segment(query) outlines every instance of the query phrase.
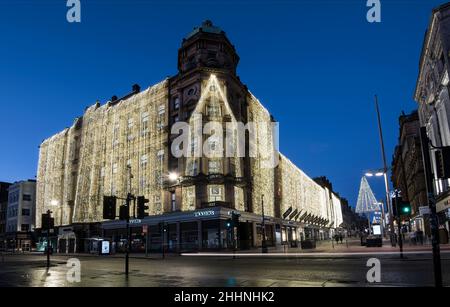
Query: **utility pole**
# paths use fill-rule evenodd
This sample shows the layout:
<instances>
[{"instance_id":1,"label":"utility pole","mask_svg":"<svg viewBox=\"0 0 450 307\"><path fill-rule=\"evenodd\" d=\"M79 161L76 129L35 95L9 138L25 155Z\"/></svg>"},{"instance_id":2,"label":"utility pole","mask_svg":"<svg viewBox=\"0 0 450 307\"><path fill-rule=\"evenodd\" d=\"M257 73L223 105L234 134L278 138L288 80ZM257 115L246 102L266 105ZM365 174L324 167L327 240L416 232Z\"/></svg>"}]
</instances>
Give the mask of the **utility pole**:
<instances>
[{"instance_id":1,"label":"utility pole","mask_svg":"<svg viewBox=\"0 0 450 307\"><path fill-rule=\"evenodd\" d=\"M422 151L422 155L424 164L424 168L428 200L428 204L430 209L430 225L432 236L432 242L433 262L435 285L437 287L442 287L443 285L442 281L441 260L440 256L439 235L439 228L436 209L436 205L433 186L433 181L431 164L429 148L429 141L426 130L426 127L421 127L420 132Z\"/></svg>"},{"instance_id":2,"label":"utility pole","mask_svg":"<svg viewBox=\"0 0 450 307\"><path fill-rule=\"evenodd\" d=\"M386 159L382 128L380 112L379 113L378 98L376 94L375 96L375 104L377 115L377 120L378 124L380 141L381 147L381 151L383 160L384 170L384 177L386 193L386 203L388 208L389 214L389 223L391 235L391 245L395 246L394 245L393 234L394 230L393 219L393 215L392 204L390 198L389 183L388 185L387 173L388 169Z\"/></svg>"}]
</instances>

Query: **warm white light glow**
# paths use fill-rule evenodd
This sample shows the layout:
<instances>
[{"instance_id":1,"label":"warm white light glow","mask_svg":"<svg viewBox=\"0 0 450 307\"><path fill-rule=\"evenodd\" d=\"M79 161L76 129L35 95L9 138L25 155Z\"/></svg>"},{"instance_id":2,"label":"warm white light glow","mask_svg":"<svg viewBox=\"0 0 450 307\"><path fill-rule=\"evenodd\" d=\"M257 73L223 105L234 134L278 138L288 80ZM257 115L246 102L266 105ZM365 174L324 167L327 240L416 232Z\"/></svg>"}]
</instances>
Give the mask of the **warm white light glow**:
<instances>
[{"instance_id":1,"label":"warm white light glow","mask_svg":"<svg viewBox=\"0 0 450 307\"><path fill-rule=\"evenodd\" d=\"M169 173L169 180L174 181L178 180L179 176L177 173L173 172Z\"/></svg>"},{"instance_id":2,"label":"warm white light glow","mask_svg":"<svg viewBox=\"0 0 450 307\"><path fill-rule=\"evenodd\" d=\"M56 200L51 200L50 204L53 206L57 206L58 205L58 201Z\"/></svg>"}]
</instances>

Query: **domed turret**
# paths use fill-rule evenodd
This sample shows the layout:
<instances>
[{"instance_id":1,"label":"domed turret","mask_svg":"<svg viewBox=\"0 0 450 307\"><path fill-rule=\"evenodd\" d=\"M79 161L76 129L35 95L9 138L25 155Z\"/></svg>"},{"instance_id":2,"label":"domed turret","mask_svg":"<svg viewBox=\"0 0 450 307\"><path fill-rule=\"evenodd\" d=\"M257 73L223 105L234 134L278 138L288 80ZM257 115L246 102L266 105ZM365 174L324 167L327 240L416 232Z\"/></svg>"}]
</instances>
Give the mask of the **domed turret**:
<instances>
[{"instance_id":1,"label":"domed turret","mask_svg":"<svg viewBox=\"0 0 450 307\"><path fill-rule=\"evenodd\" d=\"M222 69L230 72L236 75L236 68L239 61L239 57L236 52L235 48L227 38L225 32L213 24L210 20L206 20L199 26L194 28L183 40L182 45L178 53L178 67L179 73L185 73L191 70L204 67L211 68Z\"/></svg>"}]
</instances>

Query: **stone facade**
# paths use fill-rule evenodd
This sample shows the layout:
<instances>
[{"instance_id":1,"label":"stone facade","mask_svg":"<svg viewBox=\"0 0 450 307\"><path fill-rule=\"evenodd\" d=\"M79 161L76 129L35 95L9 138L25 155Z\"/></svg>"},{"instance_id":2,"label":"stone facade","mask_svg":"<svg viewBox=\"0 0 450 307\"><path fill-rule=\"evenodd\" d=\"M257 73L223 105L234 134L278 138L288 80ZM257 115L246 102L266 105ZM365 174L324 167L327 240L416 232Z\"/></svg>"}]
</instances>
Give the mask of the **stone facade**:
<instances>
[{"instance_id":1,"label":"stone facade","mask_svg":"<svg viewBox=\"0 0 450 307\"><path fill-rule=\"evenodd\" d=\"M414 230L424 230L425 226L424 222L424 218L419 215L419 207L423 206L427 206L427 197L420 138L420 126L418 113L415 111L408 115L404 114L399 117L400 130L399 141L394 153L392 164L392 180L394 188L399 189L401 193L402 200L411 204L411 220L414 225Z\"/></svg>"},{"instance_id":2,"label":"stone facade","mask_svg":"<svg viewBox=\"0 0 450 307\"><path fill-rule=\"evenodd\" d=\"M327 228L335 228L342 224L342 215L339 198L313 181L276 149L276 137L271 127L275 120L268 111L240 80L235 71L240 58L224 33L210 22L205 22L184 39L178 54L178 74L142 91L135 85L131 93L122 98L114 97L103 105L98 102L87 108L82 116L76 119L72 126L43 141L40 147L38 171L37 226L41 226L40 215L48 209L54 211L55 225L69 225L75 223L93 223L102 221L102 195L115 195L123 197L129 192L135 195L143 195L150 200L149 216L156 216L174 212L188 212L219 206L259 216L263 213L267 216L300 222ZM206 132L203 140L191 139L178 149L191 153L178 158L174 152L180 132L177 125L182 122L187 123L190 131L208 122L216 122L224 126L255 123L254 133L244 133L245 155L199 156L193 155L199 147L217 148L212 131ZM296 214L283 217L288 210ZM172 180L169 175L175 173L177 180Z\"/></svg>"},{"instance_id":3,"label":"stone facade","mask_svg":"<svg viewBox=\"0 0 450 307\"><path fill-rule=\"evenodd\" d=\"M419 71L414 98L419 105L418 110L421 127L426 127L428 136L432 144L437 147L450 146L450 111L449 82L450 30L450 4L448 3L433 10L429 25L424 40L419 66ZM434 185L434 191L437 198L437 208L440 218L442 224L446 223L448 228L448 220L446 217L446 213L450 207L450 181L446 179L442 180L436 177L433 179ZM436 163L433 149L430 153L434 175L436 173Z\"/></svg>"}]
</instances>

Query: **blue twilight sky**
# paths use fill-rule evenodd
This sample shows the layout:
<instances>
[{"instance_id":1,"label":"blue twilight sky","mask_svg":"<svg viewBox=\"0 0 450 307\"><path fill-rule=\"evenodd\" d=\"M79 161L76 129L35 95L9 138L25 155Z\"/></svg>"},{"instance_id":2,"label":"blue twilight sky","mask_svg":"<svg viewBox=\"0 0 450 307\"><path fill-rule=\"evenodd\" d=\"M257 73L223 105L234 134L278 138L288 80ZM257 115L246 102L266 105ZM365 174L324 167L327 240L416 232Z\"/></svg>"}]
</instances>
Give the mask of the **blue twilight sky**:
<instances>
[{"instance_id":1,"label":"blue twilight sky","mask_svg":"<svg viewBox=\"0 0 450 307\"><path fill-rule=\"evenodd\" d=\"M402 110L408 112L416 108L413 96L422 42L432 8L444 2L432 0L382 0L382 23L370 25L366 20L366 0L302 1L249 0L245 1L180 0L176 1L150 0L81 0L82 23L70 25L66 20L66 0L0 0L0 100L1 110L0 181L12 181L35 177L39 145L42 140L70 125L75 117L81 115L85 107L94 103L98 99L103 103L113 95L124 95L135 82L145 88L177 72L177 51L183 37L204 20L210 19L225 31L241 57L238 72L242 80L280 122L280 149L311 177L325 175L329 177L337 191L355 206L361 177L366 169L382 167L373 95L379 95L387 153L389 164L398 135L398 116ZM373 178L370 182L377 198L383 198L383 180Z\"/></svg>"}]
</instances>

